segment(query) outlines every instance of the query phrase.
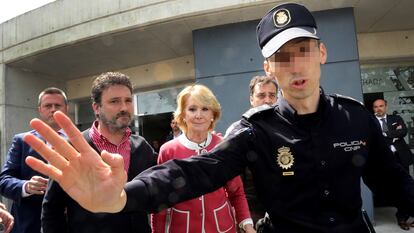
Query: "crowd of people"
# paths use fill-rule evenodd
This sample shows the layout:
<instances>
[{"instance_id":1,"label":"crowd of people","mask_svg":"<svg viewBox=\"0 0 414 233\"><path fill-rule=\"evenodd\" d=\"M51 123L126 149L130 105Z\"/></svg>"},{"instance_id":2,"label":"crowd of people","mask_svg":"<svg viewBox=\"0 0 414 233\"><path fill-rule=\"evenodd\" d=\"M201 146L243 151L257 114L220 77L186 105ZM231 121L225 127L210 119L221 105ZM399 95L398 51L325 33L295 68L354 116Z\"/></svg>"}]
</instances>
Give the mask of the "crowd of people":
<instances>
[{"instance_id":1,"label":"crowd of people","mask_svg":"<svg viewBox=\"0 0 414 233\"><path fill-rule=\"evenodd\" d=\"M327 95L320 85L321 69L327 58L327 49L318 36L316 23L310 11L300 4L288 3L274 7L262 18L257 27L257 37L264 59L264 76L252 77L249 87L251 109L229 127L224 137L214 131L221 114L221 107L214 94L208 87L198 84L187 86L177 95L177 107L171 121L171 132L163 146L153 142L149 143L142 137L133 134L129 127L133 117L133 85L127 75L116 72L103 73L94 80L91 90L92 107L96 119L88 130L80 132L67 116L68 107L66 95L62 90L52 87L41 92L38 99L39 118L31 121L32 131L15 135L0 177L0 193L13 201L10 215L4 206L0 206L0 218L6 232L30 233L73 232L152 232L156 233L193 232L266 232L255 228L254 223L265 215L272 227L267 227L267 232L296 233L314 232L363 233L371 231L362 215L361 178L374 193L389 198L397 209L397 222L402 229L409 230L412 225L407 221L414 213L414 180L410 177L407 166L413 164L413 156L404 140L408 130L400 117L386 114L386 100L380 99L373 103L374 116L360 103L350 98L338 95Z\"/></svg>"}]
</instances>

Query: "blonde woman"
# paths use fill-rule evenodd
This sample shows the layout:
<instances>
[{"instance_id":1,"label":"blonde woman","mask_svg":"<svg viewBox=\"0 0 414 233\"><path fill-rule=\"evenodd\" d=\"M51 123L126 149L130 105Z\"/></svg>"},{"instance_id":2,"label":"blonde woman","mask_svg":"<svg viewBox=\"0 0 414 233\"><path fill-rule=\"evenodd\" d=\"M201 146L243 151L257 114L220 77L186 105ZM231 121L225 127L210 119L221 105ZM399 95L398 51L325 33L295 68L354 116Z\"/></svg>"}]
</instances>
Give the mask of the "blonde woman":
<instances>
[{"instance_id":1,"label":"blonde woman","mask_svg":"<svg viewBox=\"0 0 414 233\"><path fill-rule=\"evenodd\" d=\"M200 233L206 232L210 233L221 232L237 233L237 227L236 222L246 232L250 233L255 232L249 211L242 183L240 177L236 177L227 183L225 187L191 200L179 203L168 209L156 214L152 214L152 227L154 233L179 233L177 232ZM183 132L180 136L164 144L160 149L158 160L158 165L172 159L182 159L208 152L221 142L221 137L211 133L215 125L221 114L221 110L220 105L212 92L206 87L202 85L193 85L187 87L180 92L177 98L177 108L174 114L174 118Z\"/></svg>"}]
</instances>

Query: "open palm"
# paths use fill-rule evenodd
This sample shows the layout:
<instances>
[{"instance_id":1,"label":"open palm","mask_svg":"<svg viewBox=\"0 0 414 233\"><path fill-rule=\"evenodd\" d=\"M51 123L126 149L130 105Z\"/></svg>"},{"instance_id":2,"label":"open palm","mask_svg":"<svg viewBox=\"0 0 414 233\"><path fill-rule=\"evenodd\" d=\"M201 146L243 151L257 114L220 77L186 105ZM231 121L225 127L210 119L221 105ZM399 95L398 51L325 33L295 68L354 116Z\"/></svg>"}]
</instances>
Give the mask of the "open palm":
<instances>
[{"instance_id":1,"label":"open palm","mask_svg":"<svg viewBox=\"0 0 414 233\"><path fill-rule=\"evenodd\" d=\"M27 134L24 139L30 146L50 163L47 164L40 160L30 156L26 158L26 163L35 170L48 176L58 182L63 189L76 201L84 208L93 212L118 212L123 209L126 202L126 197L123 188L127 179L122 156L104 151L100 155L92 148L89 145L78 130L67 116L61 112L57 112L53 115L56 121L66 133L71 144L61 137L45 123L38 119L33 119L30 123L31 127L40 133L52 146L52 148L48 147L43 141L31 134Z\"/></svg>"}]
</instances>

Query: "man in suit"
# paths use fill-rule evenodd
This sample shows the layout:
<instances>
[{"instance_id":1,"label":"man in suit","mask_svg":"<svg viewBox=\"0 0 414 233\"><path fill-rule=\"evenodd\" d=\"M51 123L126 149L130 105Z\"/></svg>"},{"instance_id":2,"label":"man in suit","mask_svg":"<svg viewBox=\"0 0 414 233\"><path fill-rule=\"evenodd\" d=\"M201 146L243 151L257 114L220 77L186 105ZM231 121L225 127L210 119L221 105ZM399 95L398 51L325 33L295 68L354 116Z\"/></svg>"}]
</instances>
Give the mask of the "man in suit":
<instances>
[{"instance_id":1,"label":"man in suit","mask_svg":"<svg viewBox=\"0 0 414 233\"><path fill-rule=\"evenodd\" d=\"M409 167L413 162L413 156L408 145L405 142L404 138L407 134L407 128L403 120L400 116L396 115L390 115L386 114L387 110L387 102L383 99L376 99L373 104L373 110L375 115L381 126L382 132L386 142L389 147L394 154L396 159L405 170L409 173ZM401 211L402 210L397 210L396 216L398 224L401 228L405 230L409 230L410 226L407 222L409 216Z\"/></svg>"},{"instance_id":2,"label":"man in suit","mask_svg":"<svg viewBox=\"0 0 414 233\"><path fill-rule=\"evenodd\" d=\"M166 141L169 141L181 135L182 133L179 127L178 126L178 125L174 118L172 118L170 124L171 130L167 136L166 139Z\"/></svg>"},{"instance_id":3,"label":"man in suit","mask_svg":"<svg viewBox=\"0 0 414 233\"><path fill-rule=\"evenodd\" d=\"M21 133L14 136L12 143L7 155L7 158L0 176L0 194L8 198L13 200L11 211L15 223L12 232L17 233L36 233L40 232L40 220L42 200L48 183L48 178L33 170L25 164L25 158L30 155L40 159L42 157L27 144L23 140L24 135L31 134L41 138L37 131L32 131ZM65 113L68 111L67 99L65 93L58 88L50 87L41 92L38 98L38 110L40 119L50 126L54 130L63 134L63 133L53 118L53 113L59 110Z\"/></svg>"},{"instance_id":4,"label":"man in suit","mask_svg":"<svg viewBox=\"0 0 414 233\"><path fill-rule=\"evenodd\" d=\"M133 118L133 109L132 86L129 77L120 73L107 72L99 76L94 80L91 92L92 104L96 119L90 128L83 132L82 135L93 149L100 153L104 150L122 155L124 162L124 169L128 176L128 181L133 179L137 175L144 170L156 164L156 154L150 145L141 137L137 135L133 135L128 126L129 126ZM118 213L114 214L100 213L92 213L86 210L79 205L64 192L57 182L51 181L45 195L42 213L42 233L59 233L63 232L72 233L116 233L120 232L125 233L131 233L135 232L146 233L150 232L147 213L135 211L127 213Z\"/></svg>"}]
</instances>

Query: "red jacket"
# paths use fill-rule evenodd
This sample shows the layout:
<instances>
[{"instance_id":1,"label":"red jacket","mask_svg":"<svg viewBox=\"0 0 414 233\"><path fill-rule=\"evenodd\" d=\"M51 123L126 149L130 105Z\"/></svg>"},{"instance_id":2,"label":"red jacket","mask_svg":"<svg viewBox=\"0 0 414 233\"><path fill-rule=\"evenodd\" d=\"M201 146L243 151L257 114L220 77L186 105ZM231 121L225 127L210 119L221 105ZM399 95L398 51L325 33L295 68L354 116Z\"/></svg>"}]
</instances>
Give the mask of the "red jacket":
<instances>
[{"instance_id":1,"label":"red jacket","mask_svg":"<svg viewBox=\"0 0 414 233\"><path fill-rule=\"evenodd\" d=\"M153 233L203 233L218 233L223 232L236 233L236 222L239 223L251 217L240 177L238 176L227 183L225 187L191 200L179 203L172 207L152 215L151 221ZM166 143L161 147L158 159L158 165L172 159L181 159L190 157L198 154L197 152L203 150L197 144L190 142L184 134ZM218 136L209 134L206 145L202 148L209 151L215 147L222 139ZM236 219L234 217L234 211L236 214Z\"/></svg>"}]
</instances>

